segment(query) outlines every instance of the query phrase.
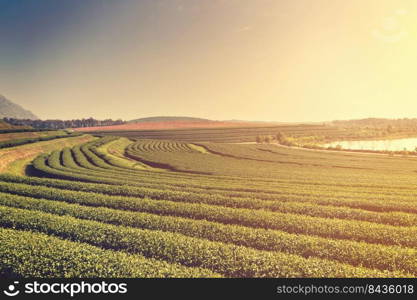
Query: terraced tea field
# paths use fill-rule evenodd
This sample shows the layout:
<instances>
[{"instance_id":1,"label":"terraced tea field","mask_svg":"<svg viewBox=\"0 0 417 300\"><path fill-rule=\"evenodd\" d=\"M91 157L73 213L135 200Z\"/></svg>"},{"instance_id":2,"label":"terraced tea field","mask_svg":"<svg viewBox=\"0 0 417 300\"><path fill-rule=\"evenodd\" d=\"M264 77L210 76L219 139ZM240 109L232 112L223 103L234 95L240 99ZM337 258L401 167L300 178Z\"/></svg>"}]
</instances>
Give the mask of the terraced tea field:
<instances>
[{"instance_id":1,"label":"terraced tea field","mask_svg":"<svg viewBox=\"0 0 417 300\"><path fill-rule=\"evenodd\" d=\"M0 276L79 277L417 277L417 158L304 150L273 145L190 142L156 139L130 140L126 138L107 136L38 156L27 168L27 176L0 174Z\"/></svg>"},{"instance_id":2,"label":"terraced tea field","mask_svg":"<svg viewBox=\"0 0 417 300\"><path fill-rule=\"evenodd\" d=\"M34 138L52 136L56 136L65 134L65 132L63 131L37 131L39 132L33 131L22 131L24 132L20 132L6 133L0 134L0 142L8 141L13 140L17 140L30 138Z\"/></svg>"},{"instance_id":3,"label":"terraced tea field","mask_svg":"<svg viewBox=\"0 0 417 300\"><path fill-rule=\"evenodd\" d=\"M72 146L90 141L94 139L92 136L86 135L75 136L67 135L62 137L39 142L35 142L17 146L0 149L0 172L6 172L20 175L24 175L27 164L29 163L41 153L47 153L57 149L60 149L67 146Z\"/></svg>"},{"instance_id":4,"label":"terraced tea field","mask_svg":"<svg viewBox=\"0 0 417 300\"><path fill-rule=\"evenodd\" d=\"M87 129L84 132L91 134L117 136L121 136L130 138L153 139L160 139L165 140L167 139L190 142L201 142L203 141L232 143L247 142L255 142L258 135L275 135L279 132L297 138L307 136L321 136L330 139L336 137L345 139L349 139L356 136L355 131L351 129L347 130L333 126L310 124L295 125L251 126L208 128L181 128L153 130L131 130L127 129L121 130L104 130L97 126L96 131L92 131L93 128ZM80 127L79 132L84 130Z\"/></svg>"}]
</instances>

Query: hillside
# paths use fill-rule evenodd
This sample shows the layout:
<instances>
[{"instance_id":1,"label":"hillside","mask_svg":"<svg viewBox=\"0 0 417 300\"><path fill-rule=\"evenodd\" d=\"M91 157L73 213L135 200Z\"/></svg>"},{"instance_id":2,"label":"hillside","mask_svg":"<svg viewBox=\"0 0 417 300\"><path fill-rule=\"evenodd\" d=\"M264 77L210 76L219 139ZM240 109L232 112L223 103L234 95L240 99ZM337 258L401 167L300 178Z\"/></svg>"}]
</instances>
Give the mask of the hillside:
<instances>
[{"instance_id":1,"label":"hillside","mask_svg":"<svg viewBox=\"0 0 417 300\"><path fill-rule=\"evenodd\" d=\"M9 129L13 128L13 126L9 124L2 120L0 120L0 129Z\"/></svg>"},{"instance_id":2,"label":"hillside","mask_svg":"<svg viewBox=\"0 0 417 300\"><path fill-rule=\"evenodd\" d=\"M31 112L27 110L26 110L19 105L12 102L2 95L0 95L0 119L5 117L21 119L38 119L38 117Z\"/></svg>"}]
</instances>

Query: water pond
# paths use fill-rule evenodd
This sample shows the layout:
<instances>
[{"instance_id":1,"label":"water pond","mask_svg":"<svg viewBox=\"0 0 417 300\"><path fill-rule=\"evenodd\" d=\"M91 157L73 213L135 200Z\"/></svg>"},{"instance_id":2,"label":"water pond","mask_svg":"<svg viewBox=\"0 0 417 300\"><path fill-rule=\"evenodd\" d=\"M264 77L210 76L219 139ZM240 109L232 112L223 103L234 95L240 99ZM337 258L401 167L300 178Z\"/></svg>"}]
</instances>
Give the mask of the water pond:
<instances>
[{"instance_id":1,"label":"water pond","mask_svg":"<svg viewBox=\"0 0 417 300\"><path fill-rule=\"evenodd\" d=\"M417 138L403 138L401 139L375 140L350 141L339 141L330 143L323 145L326 147L335 147L339 144L343 149L358 150L363 150L386 151L384 150L393 151L400 151L404 150L411 151L415 151L417 146Z\"/></svg>"}]
</instances>

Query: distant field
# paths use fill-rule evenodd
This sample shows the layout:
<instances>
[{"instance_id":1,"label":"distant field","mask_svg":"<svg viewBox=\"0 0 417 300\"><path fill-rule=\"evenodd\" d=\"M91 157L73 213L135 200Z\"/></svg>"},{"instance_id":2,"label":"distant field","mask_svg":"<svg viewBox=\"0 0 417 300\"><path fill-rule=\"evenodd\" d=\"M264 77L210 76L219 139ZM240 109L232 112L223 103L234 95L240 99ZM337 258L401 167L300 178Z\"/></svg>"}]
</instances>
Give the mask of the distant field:
<instances>
[{"instance_id":1,"label":"distant field","mask_svg":"<svg viewBox=\"0 0 417 300\"><path fill-rule=\"evenodd\" d=\"M146 122L130 123L119 125L111 126L89 127L77 128L73 130L79 131L83 131L87 132L92 131L122 131L126 130L130 131L135 130L151 130L172 129L195 128L217 128L240 127L250 127L265 126L266 123L246 122L236 122L214 121L206 120L208 121L177 121L172 121Z\"/></svg>"},{"instance_id":2,"label":"distant field","mask_svg":"<svg viewBox=\"0 0 417 300\"><path fill-rule=\"evenodd\" d=\"M331 138L336 137L348 137L352 135L352 132L337 128L337 127L321 125L284 125L264 126L237 127L223 128L196 128L160 130L131 130L109 131L85 131L92 134L103 135L110 135L121 136L130 138L158 139L197 142L207 141L214 142L230 142L234 143L243 142L254 142L259 135L275 135L279 132L296 137L316 135L325 136Z\"/></svg>"},{"instance_id":3,"label":"distant field","mask_svg":"<svg viewBox=\"0 0 417 300\"><path fill-rule=\"evenodd\" d=\"M28 168L29 176L0 175L0 276L143 277L417 277L417 272L417 176L417 159L410 157L393 157L377 155L303 150L263 144L231 144L147 139L134 142L125 138L107 136L80 144L56 146L55 151L39 155Z\"/></svg>"}]
</instances>

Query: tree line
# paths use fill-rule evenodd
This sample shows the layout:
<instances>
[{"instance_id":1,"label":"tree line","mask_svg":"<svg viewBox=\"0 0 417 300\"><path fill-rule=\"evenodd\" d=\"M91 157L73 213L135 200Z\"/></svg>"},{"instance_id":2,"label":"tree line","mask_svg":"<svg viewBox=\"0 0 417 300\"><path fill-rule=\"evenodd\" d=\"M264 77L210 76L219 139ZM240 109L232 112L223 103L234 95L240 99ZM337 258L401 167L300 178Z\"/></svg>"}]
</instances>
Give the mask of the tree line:
<instances>
[{"instance_id":1,"label":"tree line","mask_svg":"<svg viewBox=\"0 0 417 300\"><path fill-rule=\"evenodd\" d=\"M279 132L274 135L258 135L256 138L256 143L277 143L289 146L293 145L292 144L288 137L284 134L281 132Z\"/></svg>"},{"instance_id":2,"label":"tree line","mask_svg":"<svg viewBox=\"0 0 417 300\"><path fill-rule=\"evenodd\" d=\"M101 120L97 120L93 118L82 119L64 120L55 119L45 120L15 119L17 118L4 118L3 120L8 123L12 125L19 126L29 126L38 129L54 129L75 128L86 127L105 126L109 126L125 124L126 122L120 119L115 120L109 119Z\"/></svg>"}]
</instances>

